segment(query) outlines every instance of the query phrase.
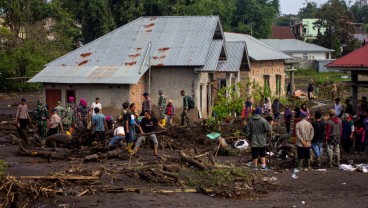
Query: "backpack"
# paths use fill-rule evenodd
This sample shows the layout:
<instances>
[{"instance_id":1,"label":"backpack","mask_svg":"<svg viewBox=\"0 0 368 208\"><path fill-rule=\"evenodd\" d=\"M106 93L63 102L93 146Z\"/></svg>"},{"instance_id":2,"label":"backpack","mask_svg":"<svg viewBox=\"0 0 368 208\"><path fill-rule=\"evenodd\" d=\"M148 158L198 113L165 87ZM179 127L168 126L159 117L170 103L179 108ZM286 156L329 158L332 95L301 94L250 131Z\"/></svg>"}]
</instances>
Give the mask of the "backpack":
<instances>
[{"instance_id":1,"label":"backpack","mask_svg":"<svg viewBox=\"0 0 368 208\"><path fill-rule=\"evenodd\" d=\"M195 100L194 102L193 98L188 96L188 108L190 109L194 109L195 105Z\"/></svg>"}]
</instances>

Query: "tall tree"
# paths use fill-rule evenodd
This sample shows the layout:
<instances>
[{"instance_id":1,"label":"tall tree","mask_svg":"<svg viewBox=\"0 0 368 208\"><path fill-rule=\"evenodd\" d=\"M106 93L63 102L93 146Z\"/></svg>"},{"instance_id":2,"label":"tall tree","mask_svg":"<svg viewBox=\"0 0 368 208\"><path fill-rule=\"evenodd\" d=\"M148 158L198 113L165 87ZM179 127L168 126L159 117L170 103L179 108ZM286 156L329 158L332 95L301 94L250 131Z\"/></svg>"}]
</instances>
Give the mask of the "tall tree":
<instances>
[{"instance_id":1,"label":"tall tree","mask_svg":"<svg viewBox=\"0 0 368 208\"><path fill-rule=\"evenodd\" d=\"M69 29L72 20L66 11L61 8L59 4L45 0L0 0L0 8L1 14L4 18L4 27L0 27L0 67L1 77L18 77L31 76L41 70L46 63L62 55L73 48L72 30ZM6 82L7 85L14 85L14 82ZM5 85L0 86L4 87Z\"/></svg>"},{"instance_id":2,"label":"tall tree","mask_svg":"<svg viewBox=\"0 0 368 208\"><path fill-rule=\"evenodd\" d=\"M317 4L316 2L308 2L304 8L301 8L298 14L298 15L301 19L308 18L317 18L318 9Z\"/></svg>"},{"instance_id":3,"label":"tall tree","mask_svg":"<svg viewBox=\"0 0 368 208\"><path fill-rule=\"evenodd\" d=\"M360 4L356 3L350 7L350 10L353 14L357 23L368 23L368 5L361 7Z\"/></svg>"},{"instance_id":4,"label":"tall tree","mask_svg":"<svg viewBox=\"0 0 368 208\"><path fill-rule=\"evenodd\" d=\"M144 14L144 5L143 1L139 0L124 1L120 0L109 0L108 4L112 14L115 23L117 27L119 27L126 24L131 21L138 18Z\"/></svg>"},{"instance_id":5,"label":"tall tree","mask_svg":"<svg viewBox=\"0 0 368 208\"><path fill-rule=\"evenodd\" d=\"M240 32L251 34L258 38L267 38L271 33L271 28L274 21L279 13L279 0L273 0L271 1L267 0L238 0L234 17L232 22L232 26L235 31Z\"/></svg>"},{"instance_id":6,"label":"tall tree","mask_svg":"<svg viewBox=\"0 0 368 208\"><path fill-rule=\"evenodd\" d=\"M325 34L319 34L315 42L317 44L325 47L330 48L335 50L335 56L339 56L350 52L356 48L357 42L353 35L354 33L354 29L351 23L354 22L354 18L352 14L349 10L346 4L338 0L330 0L323 5L317 14L318 20L314 25L318 28L324 27L326 30ZM342 47L345 51L340 51Z\"/></svg>"},{"instance_id":7,"label":"tall tree","mask_svg":"<svg viewBox=\"0 0 368 208\"><path fill-rule=\"evenodd\" d=\"M107 0L79 0L79 5L77 11L76 17L80 24L82 28L83 42L87 43L109 32L115 28L115 23Z\"/></svg>"}]
</instances>

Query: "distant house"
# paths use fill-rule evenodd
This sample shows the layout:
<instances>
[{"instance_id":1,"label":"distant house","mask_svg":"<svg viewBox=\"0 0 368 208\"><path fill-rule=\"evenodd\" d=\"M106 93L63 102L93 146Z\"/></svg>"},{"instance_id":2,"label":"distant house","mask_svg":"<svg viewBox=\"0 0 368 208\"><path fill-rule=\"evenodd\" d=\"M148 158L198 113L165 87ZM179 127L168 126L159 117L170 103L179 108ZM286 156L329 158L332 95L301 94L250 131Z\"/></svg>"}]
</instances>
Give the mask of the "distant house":
<instances>
[{"instance_id":1,"label":"distant house","mask_svg":"<svg viewBox=\"0 0 368 208\"><path fill-rule=\"evenodd\" d=\"M270 38L271 39L295 39L295 37L292 30L290 26L272 26L272 32Z\"/></svg>"},{"instance_id":2,"label":"distant house","mask_svg":"<svg viewBox=\"0 0 368 208\"><path fill-rule=\"evenodd\" d=\"M323 28L319 28L314 25L314 23L318 21L318 19L302 19L302 21L295 24L292 27L295 37L304 41L313 40L317 38L318 33L324 34L326 30L326 28L322 27Z\"/></svg>"},{"instance_id":3,"label":"distant house","mask_svg":"<svg viewBox=\"0 0 368 208\"><path fill-rule=\"evenodd\" d=\"M306 43L306 42L294 39L261 39L262 42L290 56L303 59L304 60L318 60L331 59L331 53L335 50L325 48L314 44Z\"/></svg>"},{"instance_id":4,"label":"distant house","mask_svg":"<svg viewBox=\"0 0 368 208\"><path fill-rule=\"evenodd\" d=\"M240 74L240 78L243 80L249 77L253 82L253 80L257 83L262 87L266 87L276 96L283 96L285 87L285 65L284 61L293 58L272 47L249 35L243 34L233 33L229 33L225 32L225 36L227 43L235 43L241 41L246 43L247 50L250 62L250 66L249 70L241 70Z\"/></svg>"}]
</instances>

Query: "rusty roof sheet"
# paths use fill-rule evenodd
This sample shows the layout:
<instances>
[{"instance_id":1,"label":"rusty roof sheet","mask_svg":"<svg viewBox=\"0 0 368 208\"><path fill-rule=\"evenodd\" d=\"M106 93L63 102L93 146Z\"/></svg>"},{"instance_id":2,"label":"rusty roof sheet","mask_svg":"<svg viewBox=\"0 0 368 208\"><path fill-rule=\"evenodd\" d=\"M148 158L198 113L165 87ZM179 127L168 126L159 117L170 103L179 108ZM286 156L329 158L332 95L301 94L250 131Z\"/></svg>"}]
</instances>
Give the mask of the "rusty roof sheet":
<instances>
[{"instance_id":1,"label":"rusty roof sheet","mask_svg":"<svg viewBox=\"0 0 368 208\"><path fill-rule=\"evenodd\" d=\"M279 60L292 59L292 57L291 57L276 49L275 49L268 45L253 37L249 35L237 33L231 33L225 32L225 38L227 42L245 41L246 43L248 53L250 58L256 61L273 60Z\"/></svg>"},{"instance_id":2,"label":"rusty roof sheet","mask_svg":"<svg viewBox=\"0 0 368 208\"><path fill-rule=\"evenodd\" d=\"M226 42L225 45L227 49L227 60L221 60L218 62L217 69L216 71L221 72L238 72L240 69L241 64L243 57L243 55L247 55L244 53L246 49L246 43L243 41L238 41L236 42Z\"/></svg>"},{"instance_id":3,"label":"rusty roof sheet","mask_svg":"<svg viewBox=\"0 0 368 208\"><path fill-rule=\"evenodd\" d=\"M113 83L134 83L134 80L138 81L142 74L139 74L141 67L148 68L144 65L159 66L204 66L209 52L216 29L220 23L218 16L187 16L183 17L141 17L87 44L47 64L46 68L28 82L39 82L80 83L88 83L88 80L98 83L111 83L111 80L120 80ZM109 71L106 76L94 77L99 71L93 72L84 70L89 70L96 69L96 67L116 67L116 72ZM78 79L74 79L75 71L80 73ZM134 76L128 82L125 75ZM151 47L149 51L147 49L151 42ZM66 79L58 79L60 75ZM145 59L146 53L148 58Z\"/></svg>"}]
</instances>

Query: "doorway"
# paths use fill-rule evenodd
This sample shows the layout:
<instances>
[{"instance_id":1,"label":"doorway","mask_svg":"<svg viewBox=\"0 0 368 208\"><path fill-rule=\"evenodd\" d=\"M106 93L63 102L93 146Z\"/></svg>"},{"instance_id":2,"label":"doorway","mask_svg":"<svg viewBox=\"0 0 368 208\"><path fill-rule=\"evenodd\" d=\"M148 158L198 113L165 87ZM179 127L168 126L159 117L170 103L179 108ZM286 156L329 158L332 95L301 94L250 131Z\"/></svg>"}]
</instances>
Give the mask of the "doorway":
<instances>
[{"instance_id":1,"label":"doorway","mask_svg":"<svg viewBox=\"0 0 368 208\"><path fill-rule=\"evenodd\" d=\"M49 111L50 111L55 108L58 101L61 101L61 89L47 89L46 92L46 103L48 107Z\"/></svg>"}]
</instances>

